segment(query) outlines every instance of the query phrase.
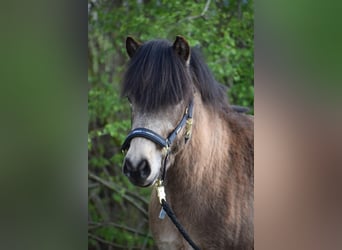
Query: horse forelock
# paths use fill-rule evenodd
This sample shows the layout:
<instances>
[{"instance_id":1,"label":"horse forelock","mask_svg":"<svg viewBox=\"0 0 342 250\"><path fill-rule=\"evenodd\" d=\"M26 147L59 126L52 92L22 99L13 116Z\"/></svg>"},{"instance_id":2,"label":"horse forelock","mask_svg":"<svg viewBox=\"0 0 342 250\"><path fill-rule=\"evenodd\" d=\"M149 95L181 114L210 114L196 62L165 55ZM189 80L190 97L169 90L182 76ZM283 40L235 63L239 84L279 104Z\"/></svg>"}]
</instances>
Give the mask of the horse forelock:
<instances>
[{"instance_id":1,"label":"horse forelock","mask_svg":"<svg viewBox=\"0 0 342 250\"><path fill-rule=\"evenodd\" d=\"M199 92L204 104L214 107L215 110L228 109L228 104L225 87L217 82L206 64L202 58L199 51L193 48L191 52L190 65L188 65L174 51L170 42L165 40L153 40L143 44L129 62L122 86L122 95L130 97L144 112L154 111L170 105L174 105L183 101L187 104L192 97L195 88Z\"/></svg>"},{"instance_id":2,"label":"horse forelock","mask_svg":"<svg viewBox=\"0 0 342 250\"><path fill-rule=\"evenodd\" d=\"M153 40L142 45L137 52L132 58L129 64L125 75L123 84L122 95L129 96L143 111L154 111L170 105L174 105L181 102L182 100L189 101L191 97L192 91L191 77L185 64L173 50L171 43L165 40Z\"/></svg>"}]
</instances>

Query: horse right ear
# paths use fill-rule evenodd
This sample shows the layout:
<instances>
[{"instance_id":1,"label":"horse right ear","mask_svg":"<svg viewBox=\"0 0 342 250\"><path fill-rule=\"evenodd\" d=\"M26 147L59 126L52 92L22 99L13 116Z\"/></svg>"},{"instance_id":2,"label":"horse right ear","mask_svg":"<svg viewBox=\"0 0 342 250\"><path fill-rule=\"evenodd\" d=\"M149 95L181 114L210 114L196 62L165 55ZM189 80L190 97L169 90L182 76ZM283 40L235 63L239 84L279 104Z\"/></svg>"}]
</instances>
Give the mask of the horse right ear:
<instances>
[{"instance_id":1,"label":"horse right ear","mask_svg":"<svg viewBox=\"0 0 342 250\"><path fill-rule=\"evenodd\" d=\"M126 39L126 50L128 54L130 57L131 59L133 56L139 48L141 45L141 43L135 40L133 37L129 36Z\"/></svg>"},{"instance_id":2,"label":"horse right ear","mask_svg":"<svg viewBox=\"0 0 342 250\"><path fill-rule=\"evenodd\" d=\"M190 60L190 47L188 43L185 39L184 37L178 35L177 37L176 35L176 39L173 45L173 48L176 53L187 63L185 64L189 64Z\"/></svg>"}]
</instances>

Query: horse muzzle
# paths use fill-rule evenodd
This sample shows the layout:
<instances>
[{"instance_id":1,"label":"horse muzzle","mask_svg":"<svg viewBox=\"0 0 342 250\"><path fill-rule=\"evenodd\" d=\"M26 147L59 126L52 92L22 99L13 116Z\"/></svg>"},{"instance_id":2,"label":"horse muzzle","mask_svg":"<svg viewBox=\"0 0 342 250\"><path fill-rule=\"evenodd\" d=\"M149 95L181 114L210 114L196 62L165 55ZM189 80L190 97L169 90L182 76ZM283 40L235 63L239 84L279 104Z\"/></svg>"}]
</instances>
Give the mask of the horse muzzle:
<instances>
[{"instance_id":1,"label":"horse muzzle","mask_svg":"<svg viewBox=\"0 0 342 250\"><path fill-rule=\"evenodd\" d=\"M123 168L123 172L125 176L129 179L131 183L137 186L144 187L145 187L149 186L153 184L155 178L153 178L151 182L150 178L151 172L151 167L148 161L149 160L143 159L139 162L135 164L128 158L126 158L124 162Z\"/></svg>"}]
</instances>

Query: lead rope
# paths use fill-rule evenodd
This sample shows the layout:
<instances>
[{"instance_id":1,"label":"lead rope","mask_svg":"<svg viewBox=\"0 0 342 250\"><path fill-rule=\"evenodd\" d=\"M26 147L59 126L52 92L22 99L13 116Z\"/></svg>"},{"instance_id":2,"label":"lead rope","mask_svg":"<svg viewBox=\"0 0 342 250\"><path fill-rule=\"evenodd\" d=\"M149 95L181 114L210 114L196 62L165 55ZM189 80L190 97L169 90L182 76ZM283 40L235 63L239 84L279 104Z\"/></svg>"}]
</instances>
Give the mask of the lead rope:
<instances>
[{"instance_id":1,"label":"lead rope","mask_svg":"<svg viewBox=\"0 0 342 250\"><path fill-rule=\"evenodd\" d=\"M192 248L196 250L200 250L200 249L194 242L190 237L182 225L181 225L173 211L169 205L166 201L166 196L164 184L164 181L166 173L166 166L169 153L169 149L167 147L166 150L166 154L164 158L162 173L161 179L158 180L156 184L157 194L157 195L159 199L159 203L161 204L162 208L159 215L160 220L165 218L165 213L167 214L176 227L183 237L189 244ZM186 138L187 141L190 138Z\"/></svg>"},{"instance_id":2,"label":"lead rope","mask_svg":"<svg viewBox=\"0 0 342 250\"><path fill-rule=\"evenodd\" d=\"M172 221L184 238L190 245L193 249L197 250L201 250L200 249L192 240L181 224L180 224L175 215L173 211L167 202L163 199L162 200L162 204L161 202L162 207Z\"/></svg>"},{"instance_id":3,"label":"lead rope","mask_svg":"<svg viewBox=\"0 0 342 250\"><path fill-rule=\"evenodd\" d=\"M190 237L182 225L181 225L173 211L169 205L166 201L166 196L164 186L162 181L158 179L157 186L157 192L160 204L161 204L162 208L160 212L159 219L164 219L166 213L174 224L183 237L189 244L192 248L196 250L200 250L200 249L194 242Z\"/></svg>"}]
</instances>

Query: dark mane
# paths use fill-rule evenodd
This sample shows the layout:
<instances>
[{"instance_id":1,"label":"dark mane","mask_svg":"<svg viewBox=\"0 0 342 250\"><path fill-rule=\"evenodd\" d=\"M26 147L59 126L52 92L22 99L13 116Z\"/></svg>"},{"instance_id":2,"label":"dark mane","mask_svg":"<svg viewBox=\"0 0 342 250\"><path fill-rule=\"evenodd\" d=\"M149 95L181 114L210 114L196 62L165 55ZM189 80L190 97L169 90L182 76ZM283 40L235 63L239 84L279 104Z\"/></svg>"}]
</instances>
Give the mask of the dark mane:
<instances>
[{"instance_id":1,"label":"dark mane","mask_svg":"<svg viewBox=\"0 0 342 250\"><path fill-rule=\"evenodd\" d=\"M150 111L159 109L170 105L174 105L183 100L187 103L193 95L194 85L200 93L204 103L220 110L223 108L228 109L226 93L224 88L221 84L217 83L212 74L197 50L193 49L191 50L190 70L185 66L185 62L174 51L170 42L165 40L153 40L143 44L132 58L128 65L128 68L124 77L122 92L122 96L127 96L134 100L144 111Z\"/></svg>"},{"instance_id":2,"label":"dark mane","mask_svg":"<svg viewBox=\"0 0 342 250\"><path fill-rule=\"evenodd\" d=\"M213 75L201 56L200 52L196 49L192 49L191 54L190 66L192 73L192 77L195 85L197 89L200 93L203 101L205 105L206 104L211 106L217 110L223 109L228 110L228 102L226 90L226 87L216 81Z\"/></svg>"}]
</instances>

